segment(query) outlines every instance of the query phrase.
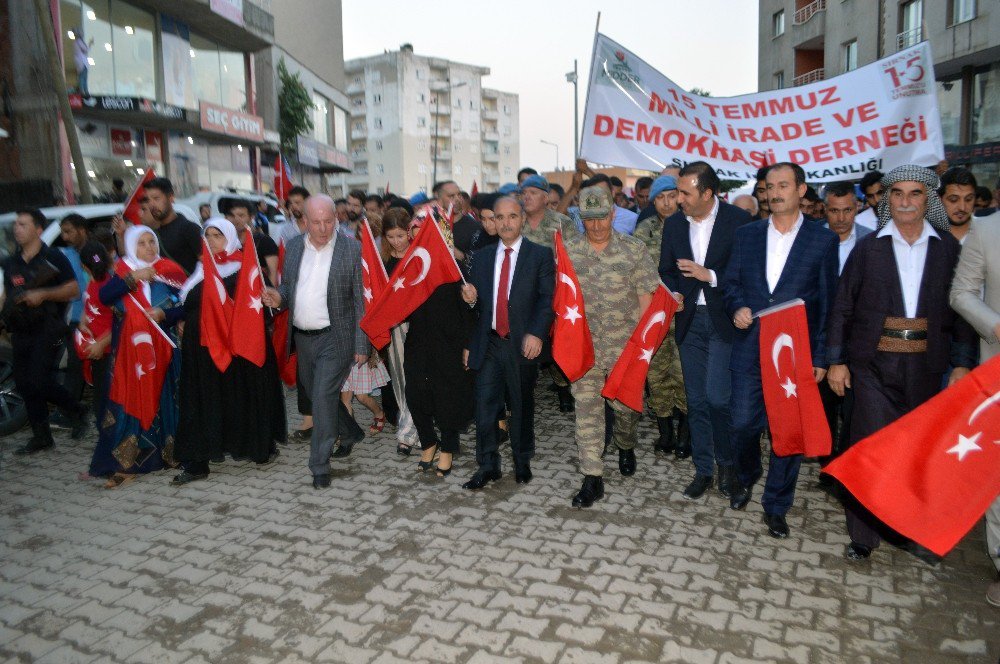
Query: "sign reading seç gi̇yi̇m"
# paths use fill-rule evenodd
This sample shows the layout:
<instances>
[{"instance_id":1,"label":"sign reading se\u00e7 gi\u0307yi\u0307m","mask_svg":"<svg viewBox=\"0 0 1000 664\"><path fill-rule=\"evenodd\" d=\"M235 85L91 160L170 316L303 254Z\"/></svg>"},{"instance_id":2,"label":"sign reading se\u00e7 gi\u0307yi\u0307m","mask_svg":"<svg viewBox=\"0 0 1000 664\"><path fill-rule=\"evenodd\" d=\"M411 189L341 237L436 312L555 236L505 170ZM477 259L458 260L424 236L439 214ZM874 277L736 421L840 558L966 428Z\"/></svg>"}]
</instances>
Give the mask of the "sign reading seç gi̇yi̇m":
<instances>
[{"instance_id":1,"label":"sign reading se\u00e7 gi\u0307yi\u0307m","mask_svg":"<svg viewBox=\"0 0 1000 664\"><path fill-rule=\"evenodd\" d=\"M258 116L227 108L204 101L199 101L201 129L258 143L264 142L264 130L263 119Z\"/></svg>"}]
</instances>

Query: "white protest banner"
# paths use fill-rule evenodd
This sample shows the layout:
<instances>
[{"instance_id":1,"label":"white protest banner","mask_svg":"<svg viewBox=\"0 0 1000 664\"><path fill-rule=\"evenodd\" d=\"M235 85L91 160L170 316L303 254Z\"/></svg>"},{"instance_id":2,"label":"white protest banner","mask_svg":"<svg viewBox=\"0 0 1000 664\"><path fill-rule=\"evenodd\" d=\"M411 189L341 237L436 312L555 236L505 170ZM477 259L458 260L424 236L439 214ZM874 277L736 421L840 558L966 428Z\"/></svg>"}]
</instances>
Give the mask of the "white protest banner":
<instances>
[{"instance_id":1,"label":"white protest banner","mask_svg":"<svg viewBox=\"0 0 1000 664\"><path fill-rule=\"evenodd\" d=\"M617 43L598 32L595 39L580 155L590 162L658 171L668 165L680 166L699 159L712 165L722 179L753 180L758 167L787 160L802 165L810 182L857 179L873 170L886 171L901 164L936 165L944 156L931 52L926 42L840 76L802 86L729 98L703 97L689 93Z\"/></svg>"}]
</instances>

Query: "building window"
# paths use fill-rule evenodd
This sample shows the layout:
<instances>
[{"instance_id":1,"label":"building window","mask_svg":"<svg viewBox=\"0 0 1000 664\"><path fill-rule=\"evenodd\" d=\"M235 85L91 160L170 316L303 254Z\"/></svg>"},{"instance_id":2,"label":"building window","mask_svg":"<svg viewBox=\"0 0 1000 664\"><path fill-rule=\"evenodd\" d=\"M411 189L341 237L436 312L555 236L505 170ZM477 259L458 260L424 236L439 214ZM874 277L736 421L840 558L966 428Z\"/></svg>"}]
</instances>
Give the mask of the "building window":
<instances>
[{"instance_id":1,"label":"building window","mask_svg":"<svg viewBox=\"0 0 1000 664\"><path fill-rule=\"evenodd\" d=\"M384 174L384 165L382 164L377 164L376 167L376 171L379 175Z\"/></svg>"},{"instance_id":2,"label":"building window","mask_svg":"<svg viewBox=\"0 0 1000 664\"><path fill-rule=\"evenodd\" d=\"M848 72L857 68L857 41L856 39L843 44L844 64L844 72Z\"/></svg>"},{"instance_id":3,"label":"building window","mask_svg":"<svg viewBox=\"0 0 1000 664\"><path fill-rule=\"evenodd\" d=\"M417 120L417 126L422 128L427 126L426 125L426 118L424 117L418 117Z\"/></svg>"},{"instance_id":4,"label":"building window","mask_svg":"<svg viewBox=\"0 0 1000 664\"><path fill-rule=\"evenodd\" d=\"M382 129L383 127L382 119L377 117L373 119L373 127L376 129Z\"/></svg>"},{"instance_id":5,"label":"building window","mask_svg":"<svg viewBox=\"0 0 1000 664\"><path fill-rule=\"evenodd\" d=\"M462 174L462 166L458 164L456 164L453 168L453 174L457 176Z\"/></svg>"},{"instance_id":6,"label":"building window","mask_svg":"<svg viewBox=\"0 0 1000 664\"><path fill-rule=\"evenodd\" d=\"M510 156L511 154L511 150L510 146L504 146L504 155L506 156Z\"/></svg>"},{"instance_id":7,"label":"building window","mask_svg":"<svg viewBox=\"0 0 1000 664\"><path fill-rule=\"evenodd\" d=\"M773 79L774 85L774 89L783 89L785 86L785 82L784 73L785 72L781 71L774 74Z\"/></svg>"},{"instance_id":8,"label":"building window","mask_svg":"<svg viewBox=\"0 0 1000 664\"><path fill-rule=\"evenodd\" d=\"M976 0L952 0L949 4L949 10L948 25L956 25L976 18Z\"/></svg>"},{"instance_id":9,"label":"building window","mask_svg":"<svg viewBox=\"0 0 1000 664\"><path fill-rule=\"evenodd\" d=\"M195 99L218 104L227 108L246 110L246 79L244 70L242 53L224 50L215 43L192 32L190 36L190 51Z\"/></svg>"},{"instance_id":10,"label":"building window","mask_svg":"<svg viewBox=\"0 0 1000 664\"><path fill-rule=\"evenodd\" d=\"M993 64L989 69L975 74L973 81L973 88L971 117L971 144L1000 141L1000 66Z\"/></svg>"},{"instance_id":11,"label":"building window","mask_svg":"<svg viewBox=\"0 0 1000 664\"><path fill-rule=\"evenodd\" d=\"M463 152L462 151L462 144L460 143L455 143L454 148L454 152L459 153Z\"/></svg>"},{"instance_id":12,"label":"building window","mask_svg":"<svg viewBox=\"0 0 1000 664\"><path fill-rule=\"evenodd\" d=\"M362 84L362 80L361 76L356 76L353 80L353 84L356 85L360 86Z\"/></svg>"},{"instance_id":13,"label":"building window","mask_svg":"<svg viewBox=\"0 0 1000 664\"><path fill-rule=\"evenodd\" d=\"M334 106L334 147L342 151L346 151L348 142L347 129L347 112L338 106Z\"/></svg>"},{"instance_id":14,"label":"building window","mask_svg":"<svg viewBox=\"0 0 1000 664\"><path fill-rule=\"evenodd\" d=\"M900 6L900 31L897 37L897 49L903 49L913 46L920 42L922 35L922 0L911 0Z\"/></svg>"},{"instance_id":15,"label":"building window","mask_svg":"<svg viewBox=\"0 0 1000 664\"><path fill-rule=\"evenodd\" d=\"M503 131L503 135L506 136L511 136L512 132L511 128L509 125L505 125Z\"/></svg>"},{"instance_id":16,"label":"building window","mask_svg":"<svg viewBox=\"0 0 1000 664\"><path fill-rule=\"evenodd\" d=\"M418 102L422 104L426 102L426 97L424 93L420 93L419 95L418 93Z\"/></svg>"},{"instance_id":17,"label":"building window","mask_svg":"<svg viewBox=\"0 0 1000 664\"><path fill-rule=\"evenodd\" d=\"M961 130L962 81L960 78L936 83L939 112L942 131L942 138L945 145L961 145Z\"/></svg>"},{"instance_id":18,"label":"building window","mask_svg":"<svg viewBox=\"0 0 1000 664\"><path fill-rule=\"evenodd\" d=\"M507 115L510 115L510 110L508 106L509 105L504 104L503 107L503 113Z\"/></svg>"},{"instance_id":19,"label":"building window","mask_svg":"<svg viewBox=\"0 0 1000 664\"><path fill-rule=\"evenodd\" d=\"M427 148L427 141L424 139L420 139L418 142L418 149L421 150L426 150Z\"/></svg>"},{"instance_id":20,"label":"building window","mask_svg":"<svg viewBox=\"0 0 1000 664\"><path fill-rule=\"evenodd\" d=\"M313 135L316 140L325 144L330 144L330 128L331 122L330 111L331 101L321 94L314 91L312 96L313 106Z\"/></svg>"},{"instance_id":21,"label":"building window","mask_svg":"<svg viewBox=\"0 0 1000 664\"><path fill-rule=\"evenodd\" d=\"M461 122L457 120L456 120L454 121L453 122L453 131L457 132L461 130Z\"/></svg>"},{"instance_id":22,"label":"building window","mask_svg":"<svg viewBox=\"0 0 1000 664\"><path fill-rule=\"evenodd\" d=\"M785 15L784 10L781 10L772 15L772 37L777 37L782 35L785 31Z\"/></svg>"},{"instance_id":23,"label":"building window","mask_svg":"<svg viewBox=\"0 0 1000 664\"><path fill-rule=\"evenodd\" d=\"M418 167L418 173L421 174L426 174L428 170L427 165L425 164L419 164Z\"/></svg>"},{"instance_id":24,"label":"building window","mask_svg":"<svg viewBox=\"0 0 1000 664\"><path fill-rule=\"evenodd\" d=\"M374 94L372 97L373 104L376 105L380 105L382 101L382 95L380 94Z\"/></svg>"},{"instance_id":25,"label":"building window","mask_svg":"<svg viewBox=\"0 0 1000 664\"><path fill-rule=\"evenodd\" d=\"M508 166L504 168L504 172L505 176L510 177L513 173L513 172L512 168Z\"/></svg>"},{"instance_id":26,"label":"building window","mask_svg":"<svg viewBox=\"0 0 1000 664\"><path fill-rule=\"evenodd\" d=\"M472 167L471 168L471 175L476 176L480 175L479 174L479 168L475 166L474 166Z\"/></svg>"},{"instance_id":27,"label":"building window","mask_svg":"<svg viewBox=\"0 0 1000 664\"><path fill-rule=\"evenodd\" d=\"M470 147L470 152L473 154L478 154L479 150L479 145L475 143L473 143Z\"/></svg>"},{"instance_id":28,"label":"building window","mask_svg":"<svg viewBox=\"0 0 1000 664\"><path fill-rule=\"evenodd\" d=\"M383 149L383 142L380 140L375 140L374 144L376 151L382 151Z\"/></svg>"}]
</instances>

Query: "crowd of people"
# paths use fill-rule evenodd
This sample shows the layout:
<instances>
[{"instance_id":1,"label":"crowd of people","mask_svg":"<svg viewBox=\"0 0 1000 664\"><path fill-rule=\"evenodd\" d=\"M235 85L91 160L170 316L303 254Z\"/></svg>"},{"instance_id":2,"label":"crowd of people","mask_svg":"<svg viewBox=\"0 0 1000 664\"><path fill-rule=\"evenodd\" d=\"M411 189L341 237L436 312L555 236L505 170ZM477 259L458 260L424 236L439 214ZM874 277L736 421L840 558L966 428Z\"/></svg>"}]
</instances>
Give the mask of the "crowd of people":
<instances>
[{"instance_id":1,"label":"crowd of people","mask_svg":"<svg viewBox=\"0 0 1000 664\"><path fill-rule=\"evenodd\" d=\"M768 428L761 378L758 311L800 298L805 303L813 370L833 438L832 458L911 411L997 353L1000 322L1000 221L992 197L965 168L907 166L813 189L796 163L778 163L760 169L753 193L727 201L715 170L701 161L637 180L630 197L620 181L579 164L565 190L528 167L497 192L470 196L449 180L410 198L353 191L340 201L294 186L284 202L285 221L273 242L254 202L235 202L219 217L207 209L199 223L176 214L170 181L160 177L145 184L138 225L117 219L112 229L91 229L84 218L71 215L62 220L63 251L41 241L47 221L37 209L20 210L13 228L19 249L5 263L3 321L13 343L15 380L26 404L33 435L18 454L33 454L53 447L52 423L68 427L74 439L89 434L91 416L99 434L85 479L101 478L110 489L151 471L175 468L174 485L208 479L211 465L228 457L267 466L285 443L310 443L309 468L314 489L331 486L331 461L347 458L366 435L354 416L357 403L372 413L369 435L393 429L397 453L408 457L418 447L417 471L448 478L464 432L475 423L476 470L461 486L475 492L502 478L501 446L509 440L515 483L533 481L535 392L539 380L556 392L562 413L573 413L582 484L570 501L583 509L604 497L605 455L616 451L621 476L636 474L639 412L602 394L606 379L661 282L681 303L664 341L650 358L645 401L657 424L654 452L691 465L692 479L682 493L689 500L707 499L714 486L733 510L745 509L762 479L763 522L771 537L786 538L802 456L770 454L765 477L761 445ZM464 278L437 287L391 334L389 345L378 349L360 326L369 302L361 243L370 231L389 279L426 223L438 226ZM268 344L262 364L235 355L223 362L201 325L214 297L234 297L247 250L254 252L265 287L260 298ZM127 329L128 307L138 307L178 349L164 367L137 362L138 374L157 369L164 379L155 413L140 417L126 407L115 360L145 342ZM556 317L582 317L581 312L553 308L559 247L575 270L594 349L594 366L572 382L552 359L552 331ZM926 556L844 492L848 560L867 559L884 539ZM1000 571L1000 498L986 514L990 556ZM288 432L282 378L294 385L302 427ZM64 382L54 372L63 346L70 348ZM1000 581L987 587L987 601L1000 607ZM90 410L82 404L84 374L93 386ZM297 361L294 377L284 377L291 356Z\"/></svg>"}]
</instances>

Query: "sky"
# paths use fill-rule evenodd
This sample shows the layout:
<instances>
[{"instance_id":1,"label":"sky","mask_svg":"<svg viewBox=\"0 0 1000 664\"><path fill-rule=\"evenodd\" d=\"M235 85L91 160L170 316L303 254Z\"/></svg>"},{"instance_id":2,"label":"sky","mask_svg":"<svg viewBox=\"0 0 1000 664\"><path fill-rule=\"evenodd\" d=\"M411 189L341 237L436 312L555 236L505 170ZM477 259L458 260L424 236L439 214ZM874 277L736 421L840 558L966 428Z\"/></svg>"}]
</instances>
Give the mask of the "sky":
<instances>
[{"instance_id":1,"label":"sky","mask_svg":"<svg viewBox=\"0 0 1000 664\"><path fill-rule=\"evenodd\" d=\"M757 0L633 0L621 4L590 0L508 0L504 2L481 0L418 2L398 0L343 0L344 59L378 54L411 42L416 54L489 67L492 73L483 79L483 86L519 94L521 164L550 171L556 163L556 149L541 140L557 143L560 167L573 168L573 87L564 76L573 69L573 59L578 59L580 123L583 117L595 25L600 10L600 30L684 88L699 87L718 97L757 91Z\"/></svg>"}]
</instances>

